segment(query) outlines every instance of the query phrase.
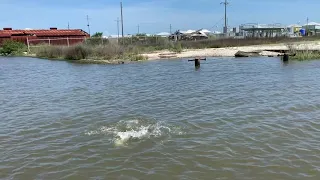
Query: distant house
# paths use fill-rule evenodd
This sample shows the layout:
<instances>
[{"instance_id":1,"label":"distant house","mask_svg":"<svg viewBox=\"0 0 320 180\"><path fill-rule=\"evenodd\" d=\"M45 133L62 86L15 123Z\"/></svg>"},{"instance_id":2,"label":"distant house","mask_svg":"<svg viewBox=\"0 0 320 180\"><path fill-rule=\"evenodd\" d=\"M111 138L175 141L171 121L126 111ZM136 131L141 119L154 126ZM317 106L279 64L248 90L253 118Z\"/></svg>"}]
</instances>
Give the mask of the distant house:
<instances>
[{"instance_id":1,"label":"distant house","mask_svg":"<svg viewBox=\"0 0 320 180\"><path fill-rule=\"evenodd\" d=\"M302 26L297 24L291 24L293 25L289 25L288 24L287 29L290 34L294 34L299 33L302 28Z\"/></svg>"},{"instance_id":2,"label":"distant house","mask_svg":"<svg viewBox=\"0 0 320 180\"><path fill-rule=\"evenodd\" d=\"M208 35L200 30L194 31L196 30L181 31L179 30L177 31L171 35L170 34L169 39L177 41L182 40L197 40L208 39Z\"/></svg>"},{"instance_id":3,"label":"distant house","mask_svg":"<svg viewBox=\"0 0 320 180\"><path fill-rule=\"evenodd\" d=\"M163 37L169 37L171 34L167 32L162 32L155 35Z\"/></svg>"},{"instance_id":4,"label":"distant house","mask_svg":"<svg viewBox=\"0 0 320 180\"><path fill-rule=\"evenodd\" d=\"M312 22L309 23L304 25L303 28L304 29L307 31L308 35L315 35L320 34L320 23Z\"/></svg>"},{"instance_id":5,"label":"distant house","mask_svg":"<svg viewBox=\"0 0 320 180\"><path fill-rule=\"evenodd\" d=\"M287 28L287 27L282 25L282 24L277 23L273 24L265 24L251 23L247 23L249 24L244 24L240 25L239 29L240 33L243 37L260 38L282 37L286 36L286 34L284 33Z\"/></svg>"},{"instance_id":6,"label":"distant house","mask_svg":"<svg viewBox=\"0 0 320 180\"><path fill-rule=\"evenodd\" d=\"M90 37L90 35L86 32L80 29L64 29L58 30L60 29L55 28L36 30L30 29L30 28L22 30L14 30L11 28L3 28L3 30L0 30L0 45L6 40L13 40L22 42L26 44L27 46L28 42L32 42L35 44L44 43L48 43L48 42L52 45L71 45L80 43L84 41L85 41L85 39Z\"/></svg>"},{"instance_id":7,"label":"distant house","mask_svg":"<svg viewBox=\"0 0 320 180\"><path fill-rule=\"evenodd\" d=\"M187 34L192 34L196 32L196 30L188 30L184 33Z\"/></svg>"},{"instance_id":8,"label":"distant house","mask_svg":"<svg viewBox=\"0 0 320 180\"><path fill-rule=\"evenodd\" d=\"M200 31L206 34L207 35L212 34L212 32L206 29L201 29Z\"/></svg>"},{"instance_id":9,"label":"distant house","mask_svg":"<svg viewBox=\"0 0 320 180\"><path fill-rule=\"evenodd\" d=\"M199 31L196 31L192 33L191 34L192 40L197 40L208 39L208 35L202 31L201 30L197 30Z\"/></svg>"}]
</instances>

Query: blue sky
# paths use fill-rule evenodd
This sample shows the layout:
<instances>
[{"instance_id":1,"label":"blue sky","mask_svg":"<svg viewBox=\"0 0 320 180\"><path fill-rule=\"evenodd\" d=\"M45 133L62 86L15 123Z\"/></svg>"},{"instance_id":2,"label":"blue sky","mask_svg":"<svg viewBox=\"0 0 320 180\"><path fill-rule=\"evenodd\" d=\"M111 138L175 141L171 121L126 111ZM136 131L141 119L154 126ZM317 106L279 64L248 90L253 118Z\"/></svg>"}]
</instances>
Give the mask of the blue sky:
<instances>
[{"instance_id":1,"label":"blue sky","mask_svg":"<svg viewBox=\"0 0 320 180\"><path fill-rule=\"evenodd\" d=\"M68 22L70 23L70 28L79 28L87 31L86 20L86 16L89 15L91 27L91 33L98 32L104 32L104 35L117 34L117 25L116 20L120 15L119 0L0 0L0 28L7 27L11 27L15 29L33 28L33 29L54 27L63 28L67 28ZM130 34L137 33L137 26L140 25L140 32L151 33L168 32L171 23L173 30L181 29L182 30L206 28L210 30L222 30L224 13L224 7L219 3L223 0L198 0L194 1L188 0L123 0L124 12L124 28L125 34ZM299 22L305 25L307 17L312 21L320 22L320 0L229 0L230 4L228 8L228 18L229 26L233 27L245 23L272 23L295 24Z\"/></svg>"}]
</instances>

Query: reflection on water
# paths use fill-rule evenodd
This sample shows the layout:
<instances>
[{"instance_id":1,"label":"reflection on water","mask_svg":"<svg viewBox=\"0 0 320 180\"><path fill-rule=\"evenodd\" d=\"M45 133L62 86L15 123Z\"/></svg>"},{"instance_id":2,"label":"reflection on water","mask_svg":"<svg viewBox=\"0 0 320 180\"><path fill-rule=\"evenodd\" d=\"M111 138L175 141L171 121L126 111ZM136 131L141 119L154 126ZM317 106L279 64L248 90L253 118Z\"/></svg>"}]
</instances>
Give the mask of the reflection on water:
<instances>
[{"instance_id":1,"label":"reflection on water","mask_svg":"<svg viewBox=\"0 0 320 180\"><path fill-rule=\"evenodd\" d=\"M0 178L9 179L187 179L275 179L283 180L299 179L320 179L320 61L294 62L284 63L278 58L243 58L239 59L221 58L212 58L202 63L200 69L195 69L194 65L185 60L147 62L117 66L93 65L82 65L56 61L22 58L0 58L0 65Z\"/></svg>"}]
</instances>

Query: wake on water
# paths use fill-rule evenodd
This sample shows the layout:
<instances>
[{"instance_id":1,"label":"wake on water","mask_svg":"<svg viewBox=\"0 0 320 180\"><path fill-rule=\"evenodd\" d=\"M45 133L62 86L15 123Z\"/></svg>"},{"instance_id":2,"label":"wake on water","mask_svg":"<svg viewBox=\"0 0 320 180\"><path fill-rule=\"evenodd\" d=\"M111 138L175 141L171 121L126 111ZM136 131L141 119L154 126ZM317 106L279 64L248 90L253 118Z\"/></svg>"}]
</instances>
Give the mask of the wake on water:
<instances>
[{"instance_id":1,"label":"wake on water","mask_svg":"<svg viewBox=\"0 0 320 180\"><path fill-rule=\"evenodd\" d=\"M149 139L165 137L169 137L172 135L180 135L184 134L181 128L175 126L171 126L163 122L155 122L147 120L139 119L134 120L126 120L128 121L123 120L119 121L119 122L104 126L101 127L97 130L86 132L85 134L90 136L95 135L110 135L112 138L112 140L116 146L128 145L130 142L137 141L143 141Z\"/></svg>"}]
</instances>

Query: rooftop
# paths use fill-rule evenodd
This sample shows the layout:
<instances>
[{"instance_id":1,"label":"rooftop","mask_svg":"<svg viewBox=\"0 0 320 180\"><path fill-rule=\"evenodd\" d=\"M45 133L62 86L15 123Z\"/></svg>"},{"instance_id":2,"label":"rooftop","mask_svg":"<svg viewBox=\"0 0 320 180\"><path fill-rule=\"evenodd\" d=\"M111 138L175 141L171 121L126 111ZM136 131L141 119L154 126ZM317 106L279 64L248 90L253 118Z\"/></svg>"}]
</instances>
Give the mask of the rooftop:
<instances>
[{"instance_id":1,"label":"rooftop","mask_svg":"<svg viewBox=\"0 0 320 180\"><path fill-rule=\"evenodd\" d=\"M3 28L3 30L0 30L0 37L6 37L23 35L27 35L44 36L88 36L89 34L84 31L80 29L56 29L58 28L43 29L35 30L31 29L15 30L11 28Z\"/></svg>"}]
</instances>

